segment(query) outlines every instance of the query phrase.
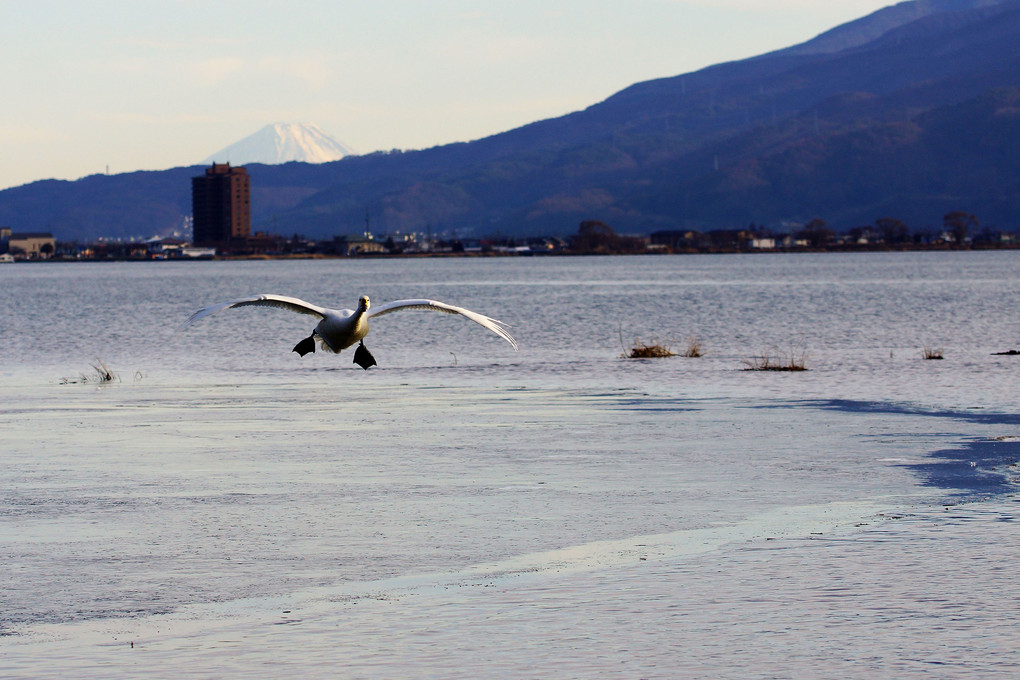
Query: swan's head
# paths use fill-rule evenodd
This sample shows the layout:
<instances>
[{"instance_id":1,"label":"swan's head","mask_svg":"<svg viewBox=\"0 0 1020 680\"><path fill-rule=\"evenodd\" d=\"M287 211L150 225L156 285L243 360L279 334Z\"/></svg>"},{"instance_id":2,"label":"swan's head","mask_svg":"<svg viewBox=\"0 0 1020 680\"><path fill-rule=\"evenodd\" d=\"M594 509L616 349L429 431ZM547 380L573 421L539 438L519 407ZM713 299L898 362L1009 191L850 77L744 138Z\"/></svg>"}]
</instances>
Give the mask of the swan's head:
<instances>
[{"instance_id":1,"label":"swan's head","mask_svg":"<svg viewBox=\"0 0 1020 680\"><path fill-rule=\"evenodd\" d=\"M361 296L359 299L359 311L365 312L369 310L370 304L370 300L368 296Z\"/></svg>"}]
</instances>

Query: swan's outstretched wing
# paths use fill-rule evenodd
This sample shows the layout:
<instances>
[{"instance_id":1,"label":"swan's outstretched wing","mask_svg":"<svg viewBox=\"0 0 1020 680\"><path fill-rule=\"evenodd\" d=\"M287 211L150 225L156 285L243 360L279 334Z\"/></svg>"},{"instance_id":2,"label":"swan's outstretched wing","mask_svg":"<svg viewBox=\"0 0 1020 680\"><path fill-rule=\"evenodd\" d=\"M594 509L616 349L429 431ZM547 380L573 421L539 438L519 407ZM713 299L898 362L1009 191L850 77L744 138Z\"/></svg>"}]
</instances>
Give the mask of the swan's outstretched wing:
<instances>
[{"instance_id":1,"label":"swan's outstretched wing","mask_svg":"<svg viewBox=\"0 0 1020 680\"><path fill-rule=\"evenodd\" d=\"M200 309L191 315L183 324L182 328L190 325L200 319L225 309L244 306L266 306L283 308L288 310L321 318L325 317L328 310L296 298L271 294L264 294L215 304Z\"/></svg>"},{"instance_id":2,"label":"swan's outstretched wing","mask_svg":"<svg viewBox=\"0 0 1020 680\"><path fill-rule=\"evenodd\" d=\"M519 347L516 341L507 330L509 325L503 322L472 311L467 309L428 299L408 299L394 301L381 305L371 307L367 315L371 318L399 310L418 309L436 311L451 314L459 314L483 326L508 341L516 351Z\"/></svg>"}]
</instances>

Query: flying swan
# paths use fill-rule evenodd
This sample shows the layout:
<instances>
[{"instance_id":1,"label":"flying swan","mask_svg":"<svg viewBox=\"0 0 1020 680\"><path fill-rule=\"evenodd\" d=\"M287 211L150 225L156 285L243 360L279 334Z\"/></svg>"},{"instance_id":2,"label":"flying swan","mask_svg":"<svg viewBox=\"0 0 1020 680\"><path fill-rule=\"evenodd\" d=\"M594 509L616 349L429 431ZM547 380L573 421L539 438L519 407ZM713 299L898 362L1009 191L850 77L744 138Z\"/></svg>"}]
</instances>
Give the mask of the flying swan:
<instances>
[{"instance_id":1,"label":"flying swan","mask_svg":"<svg viewBox=\"0 0 1020 680\"><path fill-rule=\"evenodd\" d=\"M246 306L262 306L277 307L316 317L320 319L309 337L299 342L292 350L302 356L315 351L315 339L319 340L323 351L339 352L358 343L353 361L366 370L377 362L364 345L363 339L369 332L368 319L401 310L418 309L461 315L481 325L508 341L516 352L518 344L506 329L508 325L500 321L467 309L428 299L410 299L393 301L376 307L371 307L369 296L360 296L357 310L337 310L321 307L296 298L272 294L262 294L215 304L200 309L191 315L181 328L187 327L200 319L225 309Z\"/></svg>"}]
</instances>

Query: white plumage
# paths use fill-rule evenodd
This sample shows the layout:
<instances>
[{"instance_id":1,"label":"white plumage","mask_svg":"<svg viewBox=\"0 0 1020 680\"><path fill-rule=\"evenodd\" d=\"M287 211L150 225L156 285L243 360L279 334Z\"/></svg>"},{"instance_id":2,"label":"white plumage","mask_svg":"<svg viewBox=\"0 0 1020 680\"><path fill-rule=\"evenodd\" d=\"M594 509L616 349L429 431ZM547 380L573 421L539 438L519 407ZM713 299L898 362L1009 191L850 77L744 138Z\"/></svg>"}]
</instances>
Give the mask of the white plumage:
<instances>
[{"instance_id":1,"label":"white plumage","mask_svg":"<svg viewBox=\"0 0 1020 680\"><path fill-rule=\"evenodd\" d=\"M314 351L314 342L317 337L323 349L336 353L362 341L369 331L368 319L397 311L416 309L461 315L490 330L506 340L517 351L518 345L507 329L508 325L503 322L467 309L430 299L411 299L394 301L372 308L368 296L361 296L357 310L336 310L318 306L296 298L272 294L262 294L215 304L202 308L191 315L183 325L188 326L200 319L225 309L244 306L262 306L277 307L320 318L310 337L297 344L294 351L302 355ZM375 362L362 343L355 353L355 362L366 369Z\"/></svg>"}]
</instances>

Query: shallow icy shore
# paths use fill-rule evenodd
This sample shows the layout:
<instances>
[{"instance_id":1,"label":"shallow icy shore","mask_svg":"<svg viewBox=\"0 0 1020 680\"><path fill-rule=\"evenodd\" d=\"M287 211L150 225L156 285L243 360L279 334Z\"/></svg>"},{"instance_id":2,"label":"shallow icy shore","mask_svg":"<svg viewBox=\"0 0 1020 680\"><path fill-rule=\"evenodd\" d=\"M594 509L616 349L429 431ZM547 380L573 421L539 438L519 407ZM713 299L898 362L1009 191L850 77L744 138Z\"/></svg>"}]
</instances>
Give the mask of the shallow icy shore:
<instances>
[{"instance_id":1,"label":"shallow icy shore","mask_svg":"<svg viewBox=\"0 0 1020 680\"><path fill-rule=\"evenodd\" d=\"M0 332L0 565L0 677L247 677L680 677L1013 678L1020 669L1012 638L1018 626L1016 503L1020 435L1018 357L992 354L1015 346L1020 271L1013 253L907 253L858 256L520 259L495 262L293 262L20 266L0 272L10 303ZM176 325L198 306L265 290L345 305L364 292L379 301L428 295L511 321L522 351L462 320L389 314L369 336L380 366L364 373L344 355L296 356L289 349L309 331L306 318L273 310L233 310L180 332ZM660 334L700 336L709 352L699 359L622 360L623 343ZM754 351L805 347L809 370L795 375L743 371ZM118 374L113 383L70 383L98 357ZM919 348L930 342L945 350L945 361L924 361Z\"/></svg>"},{"instance_id":2,"label":"shallow icy shore","mask_svg":"<svg viewBox=\"0 0 1020 680\"><path fill-rule=\"evenodd\" d=\"M955 677L981 677L1020 661L1004 644L1019 619L1009 604L1020 592L1007 568L1019 554L1012 492L1018 448L1012 416L939 412L868 403L677 398L625 390L360 386L356 410L347 406L343 389L255 381L250 384L63 386L27 391L3 415L6 495L0 533L9 573L0 641L4 677L43 677L72 672L82 677L219 676L377 677L414 669L418 677L657 677L782 676L828 675L922 677L933 667L952 668Z\"/></svg>"}]
</instances>

